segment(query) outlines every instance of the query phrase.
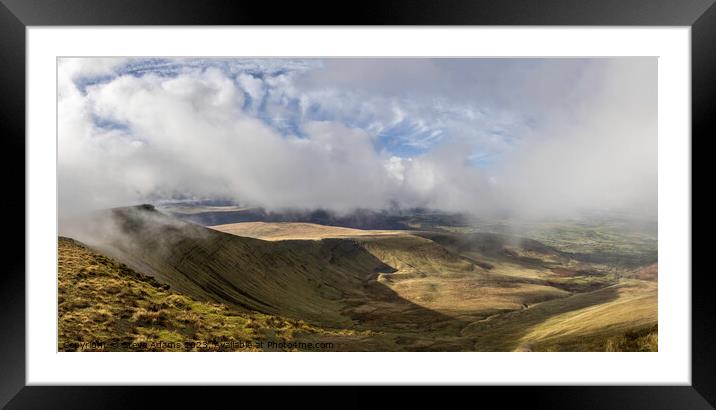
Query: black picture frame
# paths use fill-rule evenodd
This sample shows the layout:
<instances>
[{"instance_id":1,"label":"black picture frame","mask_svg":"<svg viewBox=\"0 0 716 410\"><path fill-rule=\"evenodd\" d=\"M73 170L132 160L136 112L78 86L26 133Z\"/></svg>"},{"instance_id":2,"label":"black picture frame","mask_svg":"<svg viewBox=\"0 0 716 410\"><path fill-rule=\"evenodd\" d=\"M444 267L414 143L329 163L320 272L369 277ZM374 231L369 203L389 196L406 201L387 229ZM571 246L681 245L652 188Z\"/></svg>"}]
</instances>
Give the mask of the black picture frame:
<instances>
[{"instance_id":1,"label":"black picture frame","mask_svg":"<svg viewBox=\"0 0 716 410\"><path fill-rule=\"evenodd\" d=\"M159 398L164 408L177 404L186 407L204 406L223 397L266 398L265 406L300 405L303 398L315 397L304 403L313 407L330 402L314 399L318 394L310 388L299 392L289 391L273 392L275 388L263 387L251 393L236 391L243 388L165 387L96 387L26 386L25 313L25 221L19 215L26 215L25 182L19 175L25 172L25 106L26 26L175 25L521 25L691 26L692 55L692 141L710 138L716 107L716 7L713 0L531 0L364 1L354 3L290 2L283 4L253 1L130 0L118 1L82 0L0 0L0 119L4 129L2 136L4 160L0 162L6 194L2 203L6 235L0 299L1 334L0 353L0 404L12 408L132 408L151 404L147 397ZM690 386L469 387L468 396L479 395L481 403L489 403L496 399L500 404L529 403L554 408L711 408L716 404L716 332L712 281L709 271L694 271L692 277L692 378ZM385 392L337 386L330 391L343 401L337 406L352 408L371 406L379 393L383 404L405 403L406 395L426 405L443 405L466 394L465 389L442 392L422 388L404 392Z\"/></svg>"}]
</instances>

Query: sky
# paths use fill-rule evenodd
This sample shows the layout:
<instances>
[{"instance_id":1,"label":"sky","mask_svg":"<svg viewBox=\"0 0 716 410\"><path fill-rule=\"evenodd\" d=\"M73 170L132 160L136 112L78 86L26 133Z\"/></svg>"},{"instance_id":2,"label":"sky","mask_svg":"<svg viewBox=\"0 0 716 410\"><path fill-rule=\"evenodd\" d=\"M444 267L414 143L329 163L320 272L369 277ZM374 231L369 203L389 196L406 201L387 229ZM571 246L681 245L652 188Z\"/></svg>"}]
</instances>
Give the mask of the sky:
<instances>
[{"instance_id":1,"label":"sky","mask_svg":"<svg viewBox=\"0 0 716 410\"><path fill-rule=\"evenodd\" d=\"M63 58L58 60L58 188L60 215L69 215L102 208L171 199L230 199L244 205L278 209L327 209L345 213L357 208L422 207L484 215L498 212L526 216L561 216L585 210L625 210L655 216L657 209L657 62L655 58L544 59L503 59L481 58L439 59L344 58L336 59Z\"/></svg>"}]
</instances>

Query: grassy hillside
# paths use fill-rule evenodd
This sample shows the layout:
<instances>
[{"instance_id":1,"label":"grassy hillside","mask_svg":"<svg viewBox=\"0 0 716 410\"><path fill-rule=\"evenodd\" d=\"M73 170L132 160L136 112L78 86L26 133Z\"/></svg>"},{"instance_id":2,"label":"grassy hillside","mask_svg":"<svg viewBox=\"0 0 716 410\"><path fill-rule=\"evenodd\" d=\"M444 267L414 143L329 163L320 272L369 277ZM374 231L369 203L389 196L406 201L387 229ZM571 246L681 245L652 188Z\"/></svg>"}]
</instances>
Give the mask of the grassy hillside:
<instances>
[{"instance_id":1,"label":"grassy hillside","mask_svg":"<svg viewBox=\"0 0 716 410\"><path fill-rule=\"evenodd\" d=\"M486 320L475 322L463 329L464 336L481 336L476 339L475 350L482 351L502 350L539 351L595 351L618 350L617 346L620 340L630 338L633 333L639 334L643 333L656 335L657 317L657 290L654 284L641 281L630 281L595 291L575 295L568 298L557 299L538 304L530 308L492 317ZM656 350L656 343L643 345L631 350Z\"/></svg>"},{"instance_id":2,"label":"grassy hillside","mask_svg":"<svg viewBox=\"0 0 716 410\"><path fill-rule=\"evenodd\" d=\"M311 322L318 325L337 327L352 327L370 321L366 313L377 309L386 313L381 315L380 329L414 323L417 316L426 324L448 321L450 318L399 297L395 292L374 278L382 272L394 270L352 240L328 239L317 241L286 241L272 242L230 235L180 221L148 208L119 208L96 216L90 225L98 227L102 232L87 236L90 245L123 262L133 269L151 275L161 282L169 284L175 290L199 300L225 304L239 310L282 315Z\"/></svg>"},{"instance_id":3,"label":"grassy hillside","mask_svg":"<svg viewBox=\"0 0 716 410\"><path fill-rule=\"evenodd\" d=\"M319 339L339 341L335 350L445 350L449 351L576 350L656 350L656 267L624 268L575 259L571 254L532 240L497 234L413 231L381 232L380 236L361 230L301 223L245 224L233 232L275 239L271 241L234 235L177 220L148 206L116 209L101 213L82 225L93 227L93 231L76 231L77 236L98 251L128 265L124 269L149 275L143 281L159 289L152 292L171 292L202 306L212 307L219 323L229 323L226 336L234 333L244 339L242 316L267 326L262 334L269 335L274 316L289 324L277 326L290 337L295 337L291 325L311 327ZM165 301L168 318L183 315ZM123 302L106 295L99 307ZM85 283L100 293L95 287L104 284ZM277 240L301 237L310 240ZM83 299L73 294L70 301Z\"/></svg>"},{"instance_id":4,"label":"grassy hillside","mask_svg":"<svg viewBox=\"0 0 716 410\"><path fill-rule=\"evenodd\" d=\"M222 304L202 302L173 291L167 284L161 284L151 277L135 272L119 262L101 255L74 240L60 237L58 247L58 261L59 351L93 350L116 351L246 351L269 350L359 350L380 344L380 338L369 332L342 329L338 330L317 327L300 320L251 312L241 312ZM285 348L268 346L269 342L296 344ZM324 344L314 348L308 347L308 343Z\"/></svg>"},{"instance_id":5,"label":"grassy hillside","mask_svg":"<svg viewBox=\"0 0 716 410\"><path fill-rule=\"evenodd\" d=\"M280 222L271 223L265 222L244 222L242 223L237 223L211 226L210 228L218 231L240 236L248 237L271 241L282 240L317 240L329 238L338 238L379 235L394 235L401 234L403 231L389 230L366 230L333 226L328 226L309 223L302 223Z\"/></svg>"}]
</instances>

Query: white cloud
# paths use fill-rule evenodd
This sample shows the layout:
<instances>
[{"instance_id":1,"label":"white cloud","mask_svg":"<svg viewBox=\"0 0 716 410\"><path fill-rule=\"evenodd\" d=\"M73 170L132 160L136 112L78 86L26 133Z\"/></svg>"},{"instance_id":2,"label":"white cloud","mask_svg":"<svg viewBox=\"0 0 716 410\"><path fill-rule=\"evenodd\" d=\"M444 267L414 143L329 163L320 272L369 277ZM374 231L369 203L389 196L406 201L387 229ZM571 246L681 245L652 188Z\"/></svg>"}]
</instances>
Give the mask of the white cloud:
<instances>
[{"instance_id":1,"label":"white cloud","mask_svg":"<svg viewBox=\"0 0 716 410\"><path fill-rule=\"evenodd\" d=\"M402 183L405 179L405 174L406 166L403 162L408 162L412 160L411 158L406 159L394 156L392 156L386 161L384 166L388 172L388 175L393 178L397 181Z\"/></svg>"},{"instance_id":2,"label":"white cloud","mask_svg":"<svg viewBox=\"0 0 716 410\"><path fill-rule=\"evenodd\" d=\"M241 73L237 78L238 82L239 82L246 93L251 97L253 106L256 107L260 106L263 101L266 91L262 80L251 75L245 73Z\"/></svg>"},{"instance_id":3,"label":"white cloud","mask_svg":"<svg viewBox=\"0 0 716 410\"><path fill-rule=\"evenodd\" d=\"M175 196L222 197L268 207L329 208L343 210L359 207L382 208L396 200L404 206L426 206L479 213L497 210L559 214L581 208L634 207L656 209L656 67L655 59L600 60L596 62L561 60L328 60L321 63L277 60L160 61L155 63L110 59L62 59L58 68L60 211L66 213ZM493 166L477 168L473 160L490 160ZM251 98L253 108L245 110L245 94Z\"/></svg>"}]
</instances>

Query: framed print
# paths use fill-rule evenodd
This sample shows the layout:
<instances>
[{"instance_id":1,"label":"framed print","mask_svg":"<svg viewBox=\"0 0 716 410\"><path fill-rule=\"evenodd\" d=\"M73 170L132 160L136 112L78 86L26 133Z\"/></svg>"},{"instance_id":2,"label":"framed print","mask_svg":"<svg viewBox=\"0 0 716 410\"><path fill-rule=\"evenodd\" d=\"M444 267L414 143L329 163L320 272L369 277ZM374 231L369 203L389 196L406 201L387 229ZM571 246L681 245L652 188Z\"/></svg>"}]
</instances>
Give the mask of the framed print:
<instances>
[{"instance_id":1,"label":"framed print","mask_svg":"<svg viewBox=\"0 0 716 410\"><path fill-rule=\"evenodd\" d=\"M2 402L10 408L97 406L123 408L140 406L145 385L189 408L207 404L201 397L236 396L236 386L271 386L239 393L271 397L272 405L291 404L302 392L294 386L329 385L353 407L370 406L371 386L470 386L454 392L536 400L551 407L712 408L716 401L710 276L692 267L692 140L711 126L716 9L711 1L622 3L508 2L498 5L467 1L364 3L352 13L318 17L313 7L174 3L170 11L160 3L2 1L3 118L6 125L7 220L10 224L2 302L4 331ZM433 390L401 393L427 403L444 404ZM177 386L225 386L219 390Z\"/></svg>"}]
</instances>

